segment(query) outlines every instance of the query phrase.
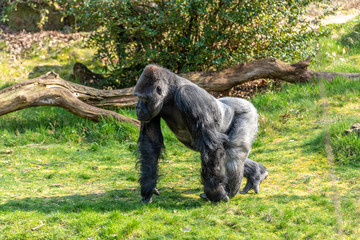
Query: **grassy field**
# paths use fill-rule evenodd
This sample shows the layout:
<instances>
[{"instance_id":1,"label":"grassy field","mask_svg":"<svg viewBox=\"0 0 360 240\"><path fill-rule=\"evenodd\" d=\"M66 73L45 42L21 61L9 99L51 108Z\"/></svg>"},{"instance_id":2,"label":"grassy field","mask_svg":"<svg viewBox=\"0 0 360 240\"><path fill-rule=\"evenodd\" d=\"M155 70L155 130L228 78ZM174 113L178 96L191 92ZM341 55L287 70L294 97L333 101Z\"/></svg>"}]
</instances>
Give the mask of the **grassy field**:
<instances>
[{"instance_id":1,"label":"grassy field","mask_svg":"<svg viewBox=\"0 0 360 240\"><path fill-rule=\"evenodd\" d=\"M359 120L360 112L360 82L341 79L323 83L325 90L321 90L320 80L304 84L285 84L277 91L269 90L254 97L250 100L258 109L260 118L260 129L250 157L268 167L269 177L261 184L259 195L252 191L248 194L236 196L227 203L212 204L198 198L201 191L199 154L186 149L163 124L167 153L160 165L161 178L158 184L162 195L155 196L152 204L140 204L138 177L135 153L138 131L134 127L113 122L94 123L79 118L59 108L43 107L23 110L0 117L0 239L237 239L360 239L360 211L360 139L354 135L342 135L343 131ZM0 50L0 88L42 73L53 68L66 78L71 71L72 65L76 60L92 64L90 57L94 50L84 48L80 41L55 51L48 51L12 61L4 50ZM311 68L316 70L331 71L358 72L360 65L360 17L342 26L333 26L331 35L319 40L319 53L315 58ZM324 138L328 133L331 137L331 151L325 151ZM134 111L129 109L118 111L134 118ZM331 157L331 152L335 157L335 163Z\"/></svg>"}]
</instances>

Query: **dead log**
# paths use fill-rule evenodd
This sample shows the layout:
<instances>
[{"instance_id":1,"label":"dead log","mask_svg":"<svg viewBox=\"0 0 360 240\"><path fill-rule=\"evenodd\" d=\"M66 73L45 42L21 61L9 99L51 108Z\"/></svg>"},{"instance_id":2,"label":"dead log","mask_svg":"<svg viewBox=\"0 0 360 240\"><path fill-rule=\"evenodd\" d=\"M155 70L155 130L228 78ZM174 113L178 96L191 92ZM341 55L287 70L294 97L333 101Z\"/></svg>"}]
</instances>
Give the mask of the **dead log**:
<instances>
[{"instance_id":1,"label":"dead log","mask_svg":"<svg viewBox=\"0 0 360 240\"><path fill-rule=\"evenodd\" d=\"M57 74L50 72L51 73L11 86L0 91L0 116L15 111L30 107L43 106L56 106L61 107L78 116L94 121L98 121L102 118L113 118L119 121L128 122L140 127L140 121L119 114L115 112L95 107L109 105L122 106L125 98L128 106L134 104L134 97L132 97L132 90L99 90L63 80ZM127 98L131 95L130 99Z\"/></svg>"},{"instance_id":2,"label":"dead log","mask_svg":"<svg viewBox=\"0 0 360 240\"><path fill-rule=\"evenodd\" d=\"M201 72L196 73L192 72L183 74L180 75L190 80L206 90L218 92L227 90L238 85L251 81L265 78L284 81L292 83L303 83L311 80L323 78L321 79L331 80L339 76L347 78L359 79L360 73L336 73L320 72L314 71L308 68L311 59L310 57L305 60L292 64L286 63L274 58L269 58L253 61L246 63L242 63L221 71Z\"/></svg>"},{"instance_id":3,"label":"dead log","mask_svg":"<svg viewBox=\"0 0 360 240\"><path fill-rule=\"evenodd\" d=\"M346 129L344 132L344 134L348 134L355 133L358 135L356 136L360 136L360 122L356 122L358 123L353 124L350 129Z\"/></svg>"},{"instance_id":4,"label":"dead log","mask_svg":"<svg viewBox=\"0 0 360 240\"><path fill-rule=\"evenodd\" d=\"M308 68L311 61L311 57L293 64L286 63L274 58L268 58L239 64L220 71L195 72L183 73L179 75L195 83L199 86L211 92L221 92L226 91L238 85L251 81L259 79L269 79L285 81L291 83L306 82L315 79L321 79L331 80L337 77L341 76L341 77L358 79L360 77L360 73L340 73L320 72L314 71ZM77 63L73 66L76 67L76 71L74 69L74 75L86 82L94 81L93 78L98 75L93 73L83 65ZM88 74L76 74L76 72L86 72ZM91 76L88 80L84 79L85 76ZM103 75L102 78L95 81L100 81L103 79Z\"/></svg>"}]
</instances>

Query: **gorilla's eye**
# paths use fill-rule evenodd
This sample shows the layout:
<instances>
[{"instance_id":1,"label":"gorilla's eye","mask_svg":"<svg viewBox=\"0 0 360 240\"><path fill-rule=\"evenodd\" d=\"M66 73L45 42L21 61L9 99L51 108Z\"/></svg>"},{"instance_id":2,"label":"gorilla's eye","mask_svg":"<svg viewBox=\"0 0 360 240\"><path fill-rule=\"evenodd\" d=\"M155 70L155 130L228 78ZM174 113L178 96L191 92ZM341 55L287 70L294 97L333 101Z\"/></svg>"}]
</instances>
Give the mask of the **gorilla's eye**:
<instances>
[{"instance_id":1,"label":"gorilla's eye","mask_svg":"<svg viewBox=\"0 0 360 240\"><path fill-rule=\"evenodd\" d=\"M162 90L160 86L158 86L156 87L156 91L160 96L162 94Z\"/></svg>"}]
</instances>

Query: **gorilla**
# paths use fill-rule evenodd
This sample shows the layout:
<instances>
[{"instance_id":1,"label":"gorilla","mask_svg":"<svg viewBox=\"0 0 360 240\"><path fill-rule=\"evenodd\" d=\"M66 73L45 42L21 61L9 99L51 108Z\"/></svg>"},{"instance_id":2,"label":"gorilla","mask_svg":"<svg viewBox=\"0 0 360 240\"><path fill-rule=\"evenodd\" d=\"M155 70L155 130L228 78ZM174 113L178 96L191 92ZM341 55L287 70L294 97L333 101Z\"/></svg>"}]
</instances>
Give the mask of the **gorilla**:
<instances>
[{"instance_id":1,"label":"gorilla","mask_svg":"<svg viewBox=\"0 0 360 240\"><path fill-rule=\"evenodd\" d=\"M259 186L262 181L267 178L268 174L267 169L263 165L248 158L245 160L244 167L244 176L247 180L246 186L244 188L240 193L243 194L247 193L250 189L254 189L256 194L257 193L259 192Z\"/></svg>"},{"instance_id":2,"label":"gorilla","mask_svg":"<svg viewBox=\"0 0 360 240\"><path fill-rule=\"evenodd\" d=\"M146 66L137 83L134 90L134 95L138 97L138 102L136 106L136 116L142 122L138 141L139 149L140 179L142 203L152 202L152 194L158 195L159 193L156 187L158 176L158 161L164 148L163 138L160 125L161 117L170 129L181 142L190 149L200 152L201 156L201 178L204 189L202 196L214 202L222 201L226 202L239 192L244 172L244 163L247 158L258 128L258 116L255 107L249 102L243 99L228 97L217 99L195 84L158 65L152 64Z\"/></svg>"}]
</instances>

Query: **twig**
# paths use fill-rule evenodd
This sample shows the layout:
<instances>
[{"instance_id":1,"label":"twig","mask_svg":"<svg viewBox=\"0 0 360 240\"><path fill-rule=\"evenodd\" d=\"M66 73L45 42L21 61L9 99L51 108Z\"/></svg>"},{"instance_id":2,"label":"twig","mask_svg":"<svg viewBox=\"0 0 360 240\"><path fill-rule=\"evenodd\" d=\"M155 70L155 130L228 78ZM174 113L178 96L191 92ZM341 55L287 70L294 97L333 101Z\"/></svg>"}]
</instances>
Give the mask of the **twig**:
<instances>
[{"instance_id":1,"label":"twig","mask_svg":"<svg viewBox=\"0 0 360 240\"><path fill-rule=\"evenodd\" d=\"M45 143L45 141L40 142L42 143L36 144L29 144L22 146L19 147L22 148L32 146L36 146L41 145Z\"/></svg>"},{"instance_id":2,"label":"twig","mask_svg":"<svg viewBox=\"0 0 360 240\"><path fill-rule=\"evenodd\" d=\"M14 150L12 149L4 151L0 151L0 154L10 154L14 152Z\"/></svg>"},{"instance_id":3,"label":"twig","mask_svg":"<svg viewBox=\"0 0 360 240\"><path fill-rule=\"evenodd\" d=\"M52 163L48 164L43 163L29 162L35 165L48 166L56 166L60 167L60 165L61 163L64 164L71 164L73 163L64 162L57 162L56 164Z\"/></svg>"},{"instance_id":4,"label":"twig","mask_svg":"<svg viewBox=\"0 0 360 240\"><path fill-rule=\"evenodd\" d=\"M31 227L31 231L34 231L38 229L44 225L44 224L40 219L41 224L39 226L32 228Z\"/></svg>"}]
</instances>

